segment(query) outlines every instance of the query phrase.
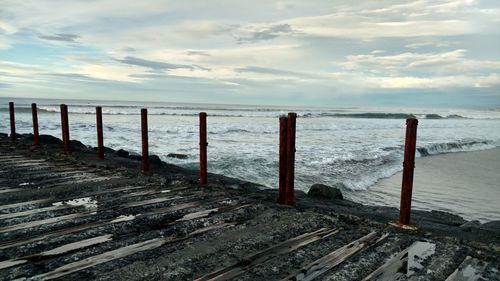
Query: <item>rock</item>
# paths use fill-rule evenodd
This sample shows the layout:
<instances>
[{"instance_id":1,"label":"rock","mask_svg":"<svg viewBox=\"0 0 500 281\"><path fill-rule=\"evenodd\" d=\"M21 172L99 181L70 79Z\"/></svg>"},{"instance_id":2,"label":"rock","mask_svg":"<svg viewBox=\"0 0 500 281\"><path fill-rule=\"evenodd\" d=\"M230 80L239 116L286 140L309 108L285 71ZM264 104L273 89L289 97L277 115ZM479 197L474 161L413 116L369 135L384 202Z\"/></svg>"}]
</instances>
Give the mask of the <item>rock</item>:
<instances>
[{"instance_id":1,"label":"rock","mask_svg":"<svg viewBox=\"0 0 500 281\"><path fill-rule=\"evenodd\" d=\"M123 149L119 149L119 150L115 152L116 155L120 157L127 157L129 156L129 152Z\"/></svg>"},{"instance_id":2,"label":"rock","mask_svg":"<svg viewBox=\"0 0 500 281\"><path fill-rule=\"evenodd\" d=\"M497 221L493 221L485 223L480 226L481 229L483 229L491 231L498 233L500 233L500 222L498 219Z\"/></svg>"},{"instance_id":3,"label":"rock","mask_svg":"<svg viewBox=\"0 0 500 281\"><path fill-rule=\"evenodd\" d=\"M169 153L167 156L167 157L181 159L187 159L188 157L189 156L185 154L173 153Z\"/></svg>"},{"instance_id":4,"label":"rock","mask_svg":"<svg viewBox=\"0 0 500 281\"><path fill-rule=\"evenodd\" d=\"M460 216L458 215L442 211L433 210L429 212L429 216L428 219L432 219L435 221L440 222L447 225L459 226L466 223L467 221Z\"/></svg>"},{"instance_id":5,"label":"rock","mask_svg":"<svg viewBox=\"0 0 500 281\"><path fill-rule=\"evenodd\" d=\"M340 189L345 188L345 186L341 183L336 183L333 187L321 184L315 184L311 186L308 192L309 196L326 198L331 199L338 199L342 200L344 198Z\"/></svg>"},{"instance_id":6,"label":"rock","mask_svg":"<svg viewBox=\"0 0 500 281\"><path fill-rule=\"evenodd\" d=\"M459 226L461 228L465 230L466 231L471 231L472 229L476 229L480 227L481 225L481 223L477 220L472 220L474 221L469 221Z\"/></svg>"},{"instance_id":7,"label":"rock","mask_svg":"<svg viewBox=\"0 0 500 281\"><path fill-rule=\"evenodd\" d=\"M133 160L137 160L140 161L142 160L142 156L137 154L131 154L128 156L126 157Z\"/></svg>"},{"instance_id":8,"label":"rock","mask_svg":"<svg viewBox=\"0 0 500 281\"><path fill-rule=\"evenodd\" d=\"M155 155L150 155L149 157L149 161L151 164L158 165L162 165L163 163L160 158L159 156Z\"/></svg>"},{"instance_id":9,"label":"rock","mask_svg":"<svg viewBox=\"0 0 500 281\"><path fill-rule=\"evenodd\" d=\"M3 137L8 137L8 134L4 133L0 133L0 136Z\"/></svg>"},{"instance_id":10,"label":"rock","mask_svg":"<svg viewBox=\"0 0 500 281\"><path fill-rule=\"evenodd\" d=\"M70 145L71 149L76 150L82 150L87 148L84 144L77 140L70 140Z\"/></svg>"},{"instance_id":11,"label":"rock","mask_svg":"<svg viewBox=\"0 0 500 281\"><path fill-rule=\"evenodd\" d=\"M39 135L39 139L40 143L51 144L61 144L62 142L62 140L56 137L49 135L45 135L41 134L43 135Z\"/></svg>"}]
</instances>

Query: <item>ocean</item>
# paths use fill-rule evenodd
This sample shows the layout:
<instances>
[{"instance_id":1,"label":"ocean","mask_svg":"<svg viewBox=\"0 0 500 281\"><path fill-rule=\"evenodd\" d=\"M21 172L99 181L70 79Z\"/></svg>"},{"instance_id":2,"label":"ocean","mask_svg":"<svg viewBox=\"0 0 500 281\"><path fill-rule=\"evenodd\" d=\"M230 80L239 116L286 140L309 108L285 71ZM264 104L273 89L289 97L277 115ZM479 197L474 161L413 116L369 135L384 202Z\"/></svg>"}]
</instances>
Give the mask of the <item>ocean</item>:
<instances>
[{"instance_id":1,"label":"ocean","mask_svg":"<svg viewBox=\"0 0 500 281\"><path fill-rule=\"evenodd\" d=\"M380 180L395 174L402 169L403 151L405 132L405 117L416 116L419 120L417 139L417 157L421 157L454 152L484 150L500 146L500 110L490 110L426 108L324 107L284 107L212 104L154 103L103 101L65 100L68 106L71 138L96 147L95 105L103 106L104 141L106 146L116 149L122 148L139 155L141 147L140 124L140 108L148 108L150 153L158 155L164 161L191 169L198 169L198 112L207 111L208 143L208 171L262 184L270 188L277 188L278 176L278 117L291 111L298 113L296 140L296 188L306 192L312 184L319 183L330 185L341 182L345 187L344 192L347 198L369 204L365 196L356 196L367 190ZM10 133L8 118L8 101L15 101L17 133L32 133L31 102L38 103L40 133L61 137L59 101L39 99L2 99L0 101L0 132ZM177 159L166 157L170 153L187 154L188 159Z\"/></svg>"}]
</instances>

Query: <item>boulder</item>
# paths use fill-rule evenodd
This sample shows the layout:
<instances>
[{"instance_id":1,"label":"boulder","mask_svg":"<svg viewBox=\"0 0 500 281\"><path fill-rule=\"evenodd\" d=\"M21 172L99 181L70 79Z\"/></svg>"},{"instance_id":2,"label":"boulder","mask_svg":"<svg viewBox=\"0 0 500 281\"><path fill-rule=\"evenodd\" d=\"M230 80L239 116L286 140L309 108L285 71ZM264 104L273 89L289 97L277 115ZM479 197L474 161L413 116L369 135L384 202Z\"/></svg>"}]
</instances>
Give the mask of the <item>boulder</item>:
<instances>
[{"instance_id":1,"label":"boulder","mask_svg":"<svg viewBox=\"0 0 500 281\"><path fill-rule=\"evenodd\" d=\"M315 184L311 186L308 192L309 196L326 198L329 199L337 199L342 200L343 196L341 190L342 189L346 187L341 183L336 183L333 187L322 184Z\"/></svg>"},{"instance_id":2,"label":"boulder","mask_svg":"<svg viewBox=\"0 0 500 281\"><path fill-rule=\"evenodd\" d=\"M119 149L119 150L115 152L116 155L120 157L127 157L129 156L129 152L123 149Z\"/></svg>"},{"instance_id":3,"label":"boulder","mask_svg":"<svg viewBox=\"0 0 500 281\"><path fill-rule=\"evenodd\" d=\"M152 164L157 165L161 165L163 164L159 156L155 155L150 155L149 158L149 162Z\"/></svg>"},{"instance_id":4,"label":"boulder","mask_svg":"<svg viewBox=\"0 0 500 281\"><path fill-rule=\"evenodd\" d=\"M471 220L473 221L469 221L459 226L461 228L465 230L466 231L471 231L471 230L479 228L481 225L481 223L477 220Z\"/></svg>"},{"instance_id":5,"label":"boulder","mask_svg":"<svg viewBox=\"0 0 500 281\"><path fill-rule=\"evenodd\" d=\"M483 229L491 231L496 233L500 233L500 220L496 220L498 221L493 221L482 224L480 228Z\"/></svg>"},{"instance_id":6,"label":"boulder","mask_svg":"<svg viewBox=\"0 0 500 281\"><path fill-rule=\"evenodd\" d=\"M56 137L49 135L45 135L41 134L43 135L39 135L39 139L40 143L51 144L61 144L62 142L62 140Z\"/></svg>"},{"instance_id":7,"label":"boulder","mask_svg":"<svg viewBox=\"0 0 500 281\"><path fill-rule=\"evenodd\" d=\"M167 157L181 159L187 159L188 157L189 156L185 154L173 153L169 153L167 156Z\"/></svg>"},{"instance_id":8,"label":"boulder","mask_svg":"<svg viewBox=\"0 0 500 281\"><path fill-rule=\"evenodd\" d=\"M70 145L71 149L76 150L83 150L87 148L88 147L81 142L77 140L70 140Z\"/></svg>"}]
</instances>

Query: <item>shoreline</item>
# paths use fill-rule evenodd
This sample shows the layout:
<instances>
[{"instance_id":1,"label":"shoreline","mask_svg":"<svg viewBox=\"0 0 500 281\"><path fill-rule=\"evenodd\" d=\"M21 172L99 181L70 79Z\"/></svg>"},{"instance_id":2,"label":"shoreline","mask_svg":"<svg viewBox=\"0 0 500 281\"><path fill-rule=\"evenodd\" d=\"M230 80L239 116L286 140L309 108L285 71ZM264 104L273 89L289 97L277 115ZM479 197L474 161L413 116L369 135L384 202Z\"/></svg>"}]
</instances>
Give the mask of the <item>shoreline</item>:
<instances>
[{"instance_id":1,"label":"shoreline","mask_svg":"<svg viewBox=\"0 0 500 281\"><path fill-rule=\"evenodd\" d=\"M86 145L77 140L71 140L73 152L69 157L62 152L62 139L49 135L40 135L40 142L46 153L50 155L54 154L72 159L83 164L93 167L101 167L105 169L127 169L130 174L143 176L140 171L141 159L139 155L131 154L123 149L116 150L105 147L106 156L104 160L98 160L96 154L97 148ZM353 200L344 199L340 200L334 200L326 198L319 198L312 196L301 190L295 189L295 195L297 208L324 208L324 211L335 211L350 215L354 215L383 222L390 222L397 221L399 214L399 196L395 205L375 205L368 202L361 203ZM209 185L227 189L238 190L257 198L263 198L274 201L278 194L278 190L256 183L209 172L208 171ZM412 223L432 230L443 231L443 225L454 226L458 227L472 221L466 219L455 213L436 210L428 210L412 209ZM186 181L197 186L199 174L197 170L185 168L163 161L156 155L149 155L152 176L164 177L168 181ZM17 146L20 144L32 148L31 144L33 139L32 134L18 134ZM487 230L500 231L500 220L495 220L474 225L478 229L485 224ZM0 132L0 138L7 138L7 134ZM445 231L447 233L453 233L457 229ZM400 172L389 178L396 178ZM416 159L431 158L429 156ZM496 239L500 242L500 234Z\"/></svg>"},{"instance_id":2,"label":"shoreline","mask_svg":"<svg viewBox=\"0 0 500 281\"><path fill-rule=\"evenodd\" d=\"M416 210L430 211L436 209L460 215L469 220L477 220L483 223L490 221L500 220L497 205L494 199L500 197L500 175L496 171L500 170L500 147L488 148L490 149L446 153L416 158L413 192L414 191L412 208ZM366 191L361 193L359 200L370 200L375 205L385 205L398 207L401 184L402 170L389 177L381 179Z\"/></svg>"},{"instance_id":3,"label":"shoreline","mask_svg":"<svg viewBox=\"0 0 500 281\"><path fill-rule=\"evenodd\" d=\"M355 256L348 255L341 265L325 273L333 280L360 280L382 267L397 254L404 255L405 249L417 242L431 249L430 257L421 257L422 268L415 271L413 265L408 264L411 274L433 280L444 280L460 267L471 256L488 264L488 268L477 269L487 278L495 281L499 273L491 269L500 267L500 221L483 224L472 223L450 213L418 211L412 212L412 223L418 228L413 230L399 229L390 224L398 218L400 212L396 208L361 205L347 200L326 198L323 193L315 196L296 191L295 207L276 204L277 191L252 183L209 173L207 186L198 186L198 173L163 162L157 157L151 156L152 174L144 175L140 172L140 160L121 151L108 150L104 160L98 160L95 150L72 139L72 152L69 156L62 152L61 140L51 136L40 136L41 147L33 147L30 135L20 135L16 143L12 143L5 134L0 134L0 170L3 175L0 200L0 280L10 280L25 277L41 278L66 276L65 280L86 279L106 279L135 280L140 277L158 280L190 280L241 267L241 280L280 280L332 253L355 246ZM250 257L266 257L271 259L261 264ZM373 239L366 244L360 243L360 239ZM289 243L283 255L283 243ZM305 237L313 240L298 243Z\"/></svg>"}]
</instances>

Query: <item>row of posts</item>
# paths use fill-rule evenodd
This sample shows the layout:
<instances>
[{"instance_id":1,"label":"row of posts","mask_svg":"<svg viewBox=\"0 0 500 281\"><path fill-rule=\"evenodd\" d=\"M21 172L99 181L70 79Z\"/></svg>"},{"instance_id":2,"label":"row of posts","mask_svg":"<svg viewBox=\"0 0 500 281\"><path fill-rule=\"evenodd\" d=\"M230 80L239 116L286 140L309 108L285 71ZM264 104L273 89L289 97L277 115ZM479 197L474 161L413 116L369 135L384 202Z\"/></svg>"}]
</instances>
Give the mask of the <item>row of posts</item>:
<instances>
[{"instance_id":1,"label":"row of posts","mask_svg":"<svg viewBox=\"0 0 500 281\"><path fill-rule=\"evenodd\" d=\"M291 205L295 205L294 190L294 177L296 126L297 113L288 113L288 115L279 117L279 176L278 195L277 202L281 204ZM416 136L418 120L414 118L410 118L406 120L406 131L401 194L400 213L399 224L404 225L410 225L410 220L414 170L416 143ZM207 125L206 121L207 115L204 111L199 114L199 122L200 168L199 181L200 185L207 185ZM144 174L150 173L149 156L148 125L148 118L147 109L143 108L141 112L142 159L141 169ZM68 108L66 104L61 104L60 106L63 147L65 154L71 154L69 129ZM97 153L99 159L104 159L104 149L102 115L102 107L96 106L96 113L97 143ZM31 106L32 110L34 145L39 146L39 134L38 125L37 106L34 102ZM14 103L10 101L9 106L11 132L10 137L13 143L16 139Z\"/></svg>"}]
</instances>

